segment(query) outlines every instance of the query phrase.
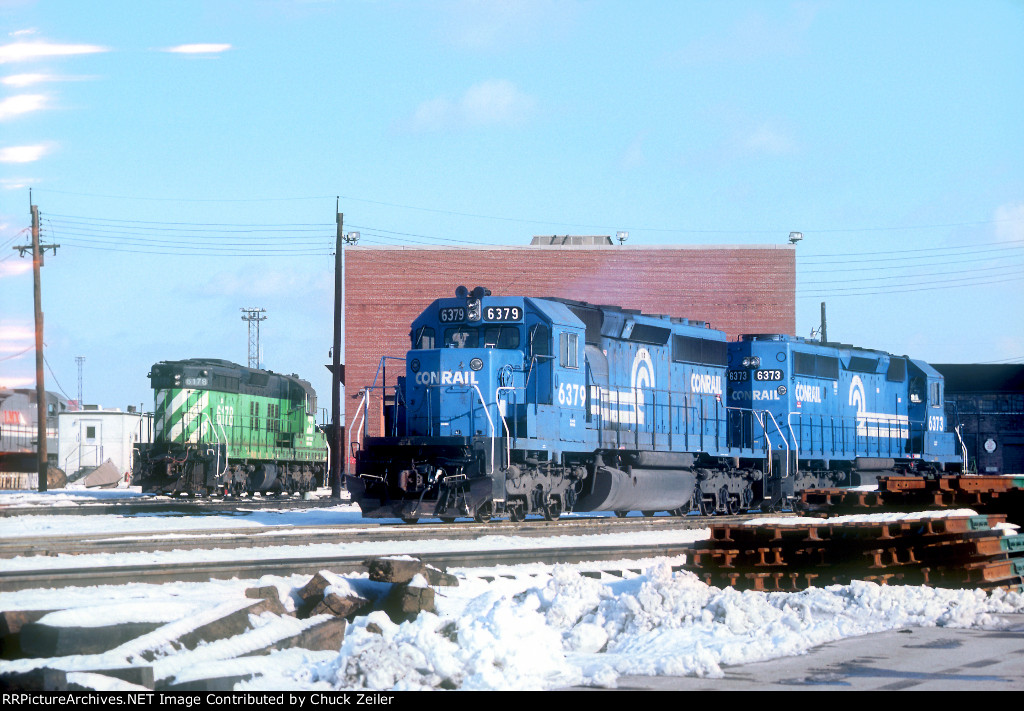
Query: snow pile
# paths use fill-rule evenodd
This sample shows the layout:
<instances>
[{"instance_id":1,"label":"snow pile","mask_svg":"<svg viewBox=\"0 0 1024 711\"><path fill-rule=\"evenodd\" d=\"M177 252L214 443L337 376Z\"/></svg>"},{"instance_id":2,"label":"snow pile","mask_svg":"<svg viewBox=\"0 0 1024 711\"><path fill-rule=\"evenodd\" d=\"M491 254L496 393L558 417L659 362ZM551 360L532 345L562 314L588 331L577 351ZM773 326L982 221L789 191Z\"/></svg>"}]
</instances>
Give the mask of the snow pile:
<instances>
[{"instance_id":1,"label":"snow pile","mask_svg":"<svg viewBox=\"0 0 1024 711\"><path fill-rule=\"evenodd\" d=\"M914 626L986 627L998 625L997 613L1024 613L1024 596L1018 593L887 586L864 582L794 593L769 593L709 587L687 572L673 573L668 565L661 565L632 580L600 581L582 576L576 567L557 566L542 584L510 595L500 592L500 584L460 603L439 606L439 614L421 613L415 620L396 626L381 612L357 619L349 628L338 656L310 667L284 669L238 688L275 688L301 680L310 688L405 690L448 689L546 689L580 685L614 687L620 675L686 675L722 677L722 667L803 653L815 646L842 638Z\"/></svg>"}]
</instances>

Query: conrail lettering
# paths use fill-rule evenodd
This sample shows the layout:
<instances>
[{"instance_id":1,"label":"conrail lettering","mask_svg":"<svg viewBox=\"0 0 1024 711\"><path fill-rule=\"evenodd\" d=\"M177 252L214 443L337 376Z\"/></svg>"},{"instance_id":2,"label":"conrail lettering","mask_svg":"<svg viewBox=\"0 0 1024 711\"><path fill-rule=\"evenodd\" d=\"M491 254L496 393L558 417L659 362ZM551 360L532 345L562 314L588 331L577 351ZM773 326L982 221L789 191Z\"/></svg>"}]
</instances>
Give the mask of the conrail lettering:
<instances>
[{"instance_id":1,"label":"conrail lettering","mask_svg":"<svg viewBox=\"0 0 1024 711\"><path fill-rule=\"evenodd\" d=\"M797 383L795 389L795 398L799 401L818 403L822 403L821 388L817 386L807 385L801 383Z\"/></svg>"},{"instance_id":2,"label":"conrail lettering","mask_svg":"<svg viewBox=\"0 0 1024 711\"><path fill-rule=\"evenodd\" d=\"M416 374L414 378L415 383L421 385L463 385L478 384L477 375L474 371L452 371L446 370L439 373L435 371L424 371Z\"/></svg>"},{"instance_id":3,"label":"conrail lettering","mask_svg":"<svg viewBox=\"0 0 1024 711\"><path fill-rule=\"evenodd\" d=\"M713 394L722 395L722 376L718 375L704 374L694 372L691 376L691 390L696 393Z\"/></svg>"}]
</instances>

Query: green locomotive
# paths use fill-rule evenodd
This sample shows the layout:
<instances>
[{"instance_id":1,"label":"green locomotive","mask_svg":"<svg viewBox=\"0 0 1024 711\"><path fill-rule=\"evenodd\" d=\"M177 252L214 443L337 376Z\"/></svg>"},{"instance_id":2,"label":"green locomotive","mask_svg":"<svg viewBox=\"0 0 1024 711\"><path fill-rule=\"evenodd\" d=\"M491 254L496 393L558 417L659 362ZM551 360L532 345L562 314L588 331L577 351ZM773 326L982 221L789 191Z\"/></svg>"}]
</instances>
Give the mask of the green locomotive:
<instances>
[{"instance_id":1,"label":"green locomotive","mask_svg":"<svg viewBox=\"0 0 1024 711\"><path fill-rule=\"evenodd\" d=\"M185 494L191 496L300 493L317 488L326 472L327 446L324 434L315 426L316 396L311 384L295 375L286 376L269 371L249 368L220 359L190 359L179 361L163 361L153 365L149 374L155 398L153 443L139 446L133 475L146 493Z\"/></svg>"}]
</instances>

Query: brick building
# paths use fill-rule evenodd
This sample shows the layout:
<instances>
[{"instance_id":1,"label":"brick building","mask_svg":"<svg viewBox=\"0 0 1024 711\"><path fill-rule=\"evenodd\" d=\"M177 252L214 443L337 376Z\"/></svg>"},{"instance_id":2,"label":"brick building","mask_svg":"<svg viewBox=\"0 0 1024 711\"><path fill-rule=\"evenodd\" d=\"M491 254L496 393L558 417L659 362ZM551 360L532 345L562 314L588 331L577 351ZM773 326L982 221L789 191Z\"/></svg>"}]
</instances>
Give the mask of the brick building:
<instances>
[{"instance_id":1,"label":"brick building","mask_svg":"<svg viewBox=\"0 0 1024 711\"><path fill-rule=\"evenodd\" d=\"M351 425L362 389L373 382L382 355L404 357L409 348L409 325L434 299L454 296L456 286L484 286L497 295L553 296L705 321L734 338L743 333L795 333L795 252L793 246L613 246L590 237L591 244L538 244L520 247L464 248L387 248L353 247L345 250L345 311L346 421ZM386 376L390 385L404 370L401 363L390 362ZM371 433L379 425L371 418ZM369 411L380 412L379 404Z\"/></svg>"}]
</instances>

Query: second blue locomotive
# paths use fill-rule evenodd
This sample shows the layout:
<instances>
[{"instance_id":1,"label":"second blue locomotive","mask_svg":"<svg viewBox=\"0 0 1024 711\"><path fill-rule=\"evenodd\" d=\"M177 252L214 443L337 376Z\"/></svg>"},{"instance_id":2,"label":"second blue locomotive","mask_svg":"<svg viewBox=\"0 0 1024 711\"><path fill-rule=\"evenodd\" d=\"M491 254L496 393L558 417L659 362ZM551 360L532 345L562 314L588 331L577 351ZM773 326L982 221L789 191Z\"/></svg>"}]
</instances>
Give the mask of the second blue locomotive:
<instances>
[{"instance_id":1,"label":"second blue locomotive","mask_svg":"<svg viewBox=\"0 0 1024 711\"><path fill-rule=\"evenodd\" d=\"M941 376L924 362L879 352L779 335L747 335L734 342L702 322L568 300L494 296L485 288L459 288L454 298L436 300L413 322L404 374L387 400L384 437L365 437L356 453L356 472L346 483L365 515L405 519L508 516L516 521L533 512L555 519L564 511L613 511L730 513L754 506L780 505L802 488L860 483L881 473L942 471L960 467L961 460L944 419Z\"/></svg>"}]
</instances>

